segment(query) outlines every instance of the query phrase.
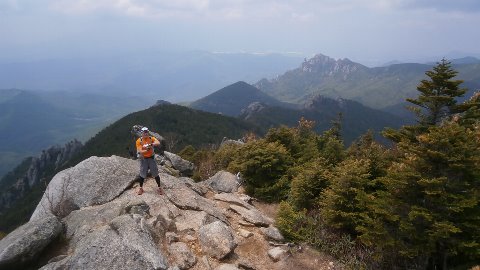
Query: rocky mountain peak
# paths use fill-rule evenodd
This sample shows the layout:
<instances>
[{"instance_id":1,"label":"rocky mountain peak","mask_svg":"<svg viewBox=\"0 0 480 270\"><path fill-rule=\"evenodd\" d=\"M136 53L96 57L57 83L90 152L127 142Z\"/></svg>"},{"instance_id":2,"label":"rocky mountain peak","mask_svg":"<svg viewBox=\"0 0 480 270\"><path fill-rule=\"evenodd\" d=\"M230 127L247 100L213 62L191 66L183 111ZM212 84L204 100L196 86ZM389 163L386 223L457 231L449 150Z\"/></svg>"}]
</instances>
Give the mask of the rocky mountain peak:
<instances>
[{"instance_id":1,"label":"rocky mountain peak","mask_svg":"<svg viewBox=\"0 0 480 270\"><path fill-rule=\"evenodd\" d=\"M330 57L320 54L318 54L313 57L303 62L301 67L301 71L307 73L313 73L325 76L333 76L340 73L340 74L347 75L358 70L359 69L359 65L346 58L336 60Z\"/></svg>"},{"instance_id":2,"label":"rocky mountain peak","mask_svg":"<svg viewBox=\"0 0 480 270\"><path fill-rule=\"evenodd\" d=\"M42 153L37 157L32 157L25 173L20 176L16 176L15 180L9 178L15 175L7 174L3 179L3 181L11 183L9 187L4 189L4 190L0 195L0 212L11 207L17 200L29 192L32 187L39 184L42 179L43 175L47 168L58 169L63 165L75 154L83 147L82 143L75 139L66 143L63 147L56 145L42 151Z\"/></svg>"},{"instance_id":3,"label":"rocky mountain peak","mask_svg":"<svg viewBox=\"0 0 480 270\"><path fill-rule=\"evenodd\" d=\"M25 266L44 270L63 269L203 269L316 269L317 265L307 268L288 256L288 248L280 232L274 225L274 220L262 212L249 196L244 194L239 176L223 171L202 182L194 182L191 178L175 176L175 164L166 162L164 158L156 157L165 194L159 196L154 179L147 178L143 195L137 195L135 177L138 171L138 163L134 160L114 156L110 157L91 157L75 166L60 172L53 178L29 222L15 230L0 241L0 268L19 268ZM59 236L63 241L55 241ZM43 250L48 246L50 251Z\"/></svg>"}]
</instances>

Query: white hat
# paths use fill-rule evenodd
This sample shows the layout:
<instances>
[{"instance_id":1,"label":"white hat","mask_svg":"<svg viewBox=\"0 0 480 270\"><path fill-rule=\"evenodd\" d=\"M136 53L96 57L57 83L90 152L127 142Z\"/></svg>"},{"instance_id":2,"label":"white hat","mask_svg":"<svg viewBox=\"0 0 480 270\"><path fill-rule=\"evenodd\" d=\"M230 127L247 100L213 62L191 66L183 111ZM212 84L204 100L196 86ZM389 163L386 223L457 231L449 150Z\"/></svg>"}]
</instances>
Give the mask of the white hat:
<instances>
[{"instance_id":1,"label":"white hat","mask_svg":"<svg viewBox=\"0 0 480 270\"><path fill-rule=\"evenodd\" d=\"M144 127L140 130L143 132L147 132L150 130L146 127Z\"/></svg>"}]
</instances>

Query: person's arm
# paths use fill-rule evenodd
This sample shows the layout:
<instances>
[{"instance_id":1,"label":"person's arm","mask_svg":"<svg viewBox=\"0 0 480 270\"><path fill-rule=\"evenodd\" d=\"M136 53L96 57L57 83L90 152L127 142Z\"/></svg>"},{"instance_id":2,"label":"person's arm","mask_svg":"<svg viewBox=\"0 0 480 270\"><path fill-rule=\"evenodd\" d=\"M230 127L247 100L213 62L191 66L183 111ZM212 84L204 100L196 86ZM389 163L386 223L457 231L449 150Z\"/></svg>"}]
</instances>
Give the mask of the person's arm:
<instances>
[{"instance_id":1,"label":"person's arm","mask_svg":"<svg viewBox=\"0 0 480 270\"><path fill-rule=\"evenodd\" d=\"M152 136L153 141L152 142L152 146L159 146L160 144L159 140L157 138L153 137Z\"/></svg>"}]
</instances>

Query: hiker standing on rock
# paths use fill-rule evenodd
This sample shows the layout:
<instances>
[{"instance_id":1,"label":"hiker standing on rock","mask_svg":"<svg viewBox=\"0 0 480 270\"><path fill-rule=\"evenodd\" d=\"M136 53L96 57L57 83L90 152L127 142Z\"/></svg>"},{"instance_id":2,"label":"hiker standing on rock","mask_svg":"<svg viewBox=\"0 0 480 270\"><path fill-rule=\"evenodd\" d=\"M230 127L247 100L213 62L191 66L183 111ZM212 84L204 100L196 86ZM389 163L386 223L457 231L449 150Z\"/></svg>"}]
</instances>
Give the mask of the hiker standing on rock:
<instances>
[{"instance_id":1,"label":"hiker standing on rock","mask_svg":"<svg viewBox=\"0 0 480 270\"><path fill-rule=\"evenodd\" d=\"M144 193L143 186L144 180L146 179L149 168L151 175L155 178L158 188L158 193L162 196L163 191L160 185L160 179L157 165L155 161L154 146L159 146L160 142L154 137L149 135L149 131L147 127L142 127L141 132L142 136L136 140L136 147L140 162L140 171L139 176L140 188L137 194L140 195Z\"/></svg>"}]
</instances>

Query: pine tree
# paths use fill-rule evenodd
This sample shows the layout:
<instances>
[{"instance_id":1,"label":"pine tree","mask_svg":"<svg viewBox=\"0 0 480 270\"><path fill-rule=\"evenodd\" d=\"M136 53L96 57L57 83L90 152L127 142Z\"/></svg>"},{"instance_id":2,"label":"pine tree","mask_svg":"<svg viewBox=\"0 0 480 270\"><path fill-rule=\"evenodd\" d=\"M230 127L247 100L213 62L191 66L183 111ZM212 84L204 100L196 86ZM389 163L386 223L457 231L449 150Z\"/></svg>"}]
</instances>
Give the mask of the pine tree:
<instances>
[{"instance_id":1,"label":"pine tree","mask_svg":"<svg viewBox=\"0 0 480 270\"><path fill-rule=\"evenodd\" d=\"M466 107L458 106L456 98L461 97L466 93L467 89L459 87L463 80L452 80L459 73L452 68L450 62L443 58L433 69L425 73L429 78L421 81L417 88L419 95L416 99L410 98L406 100L416 106L409 106L408 109L414 112L417 117L417 125L405 126L401 129L397 131L392 129L386 129L383 133L384 136L398 143L403 138L407 137L412 140L418 135L426 131L428 127L440 124L442 120L447 119L456 113L462 113Z\"/></svg>"},{"instance_id":2,"label":"pine tree","mask_svg":"<svg viewBox=\"0 0 480 270\"><path fill-rule=\"evenodd\" d=\"M464 88L459 88L459 85L464 82L461 80L451 80L459 73L451 68L451 63L444 59L442 59L433 69L433 71L427 71L425 74L431 79L422 81L417 87L417 89L421 94L415 99L407 99L407 101L420 107L412 110L418 115L418 124L422 127L435 125L439 124L442 120L456 112L455 110L456 100L455 98L463 96L467 90Z\"/></svg>"},{"instance_id":3,"label":"pine tree","mask_svg":"<svg viewBox=\"0 0 480 270\"><path fill-rule=\"evenodd\" d=\"M398 239L401 243L397 246L402 255L422 261L428 266L434 268L446 269L449 261L452 257L463 256L471 260L480 260L480 131L463 127L452 121L448 121L439 126L432 126L423 134L418 137L418 143L413 143L408 140L402 140L397 147L404 153L404 157L392 167L383 182L390 192L385 194L393 204L392 211L399 216Z\"/></svg>"}]
</instances>

